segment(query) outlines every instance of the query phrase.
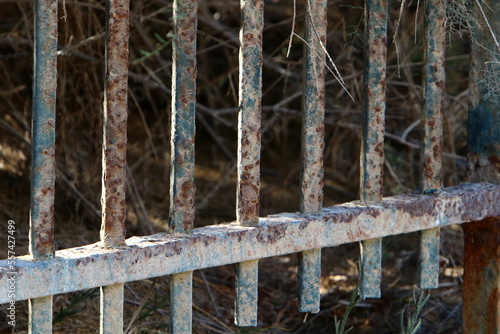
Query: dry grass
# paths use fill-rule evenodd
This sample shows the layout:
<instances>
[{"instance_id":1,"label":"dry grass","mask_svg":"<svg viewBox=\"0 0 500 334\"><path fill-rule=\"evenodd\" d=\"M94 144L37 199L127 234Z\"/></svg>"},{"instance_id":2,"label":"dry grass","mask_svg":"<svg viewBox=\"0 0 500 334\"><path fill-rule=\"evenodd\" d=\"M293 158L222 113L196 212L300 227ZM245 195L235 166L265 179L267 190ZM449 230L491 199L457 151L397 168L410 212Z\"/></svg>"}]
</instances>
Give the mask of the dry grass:
<instances>
[{"instance_id":1,"label":"dry grass","mask_svg":"<svg viewBox=\"0 0 500 334\"><path fill-rule=\"evenodd\" d=\"M58 248L72 247L97 241L99 228L100 167L102 107L104 6L102 0L66 1L66 18L60 20L58 69L57 142L56 240ZM172 3L166 0L141 0L132 3L130 53L128 179L128 235L142 235L163 230L168 218L168 175L171 60L170 42ZM199 1L197 147L196 181L197 185L197 226L235 220L235 173L237 104L239 1ZM234 271L232 266L196 271L194 278L194 333L333 333L334 318L342 316L357 281L358 245L345 245L323 251L321 313L305 315L297 311L297 258L290 256L260 260L259 330L238 328L233 325ZM293 39L290 56L286 57L293 10L290 1L274 0L266 3L264 42L265 62L264 74L261 215L298 210L298 197L302 54L302 41ZM2 1L0 40L0 91L0 184L4 190L0 195L0 221L14 219L17 223L18 253L27 252L29 173L29 127L31 114L32 18L32 1ZM359 167L358 161L362 92L362 1L330 1L328 51L337 65L355 102L345 92L331 75L327 75L327 91L325 169L325 206L357 199ZM414 28L416 6L415 2L404 10L397 36L400 67L399 72L394 43L389 39L387 91L385 195L416 190L418 181L421 95L422 27L420 15ZM399 333L400 314L413 299L416 265L416 235L386 238L384 245L383 298L359 303L349 317L348 326L355 326L353 333ZM445 185L455 184L464 180L468 66L468 42L458 39L447 50L447 90L444 145ZM422 312L422 333L458 333L461 323L461 276L457 274L462 266L461 229L443 228L442 253L445 265L441 274L441 288L431 292L431 298ZM126 284L125 327L132 333L166 333L168 328L168 277ZM98 331L98 296L93 290L87 294L75 293L54 297L55 316L71 313L54 326L61 333L94 333ZM298 2L295 31L303 36L304 2ZM399 2L393 2L388 36L393 35L399 12ZM26 309L19 303L18 332L26 330ZM463 26L456 26L454 34L468 35Z\"/></svg>"}]
</instances>

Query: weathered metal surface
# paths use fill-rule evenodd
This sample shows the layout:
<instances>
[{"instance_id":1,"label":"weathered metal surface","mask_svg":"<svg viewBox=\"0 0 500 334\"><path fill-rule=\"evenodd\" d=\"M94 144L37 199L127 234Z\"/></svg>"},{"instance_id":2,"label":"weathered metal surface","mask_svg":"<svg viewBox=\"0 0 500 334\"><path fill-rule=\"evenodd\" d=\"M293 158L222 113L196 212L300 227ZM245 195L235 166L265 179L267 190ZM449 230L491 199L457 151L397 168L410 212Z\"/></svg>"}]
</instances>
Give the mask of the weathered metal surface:
<instances>
[{"instance_id":1,"label":"weathered metal surface","mask_svg":"<svg viewBox=\"0 0 500 334\"><path fill-rule=\"evenodd\" d=\"M29 317L28 330L30 334L52 334L52 320L53 300L52 296L43 297L34 299L30 299L28 303L29 313Z\"/></svg>"},{"instance_id":2,"label":"weathered metal surface","mask_svg":"<svg viewBox=\"0 0 500 334\"><path fill-rule=\"evenodd\" d=\"M188 334L192 332L192 281L193 275L192 271L171 275L170 292L171 314L170 327L172 333L180 334L184 333Z\"/></svg>"},{"instance_id":3,"label":"weathered metal surface","mask_svg":"<svg viewBox=\"0 0 500 334\"><path fill-rule=\"evenodd\" d=\"M326 32L327 22L326 18L327 0L308 0L308 12L306 22L306 41L310 44L304 46L305 52L303 102L302 137L301 158L302 164L301 168L300 207L301 212L309 213L321 211L323 202L323 177L324 125L325 101L325 67L323 47L326 46ZM318 54L323 54L322 58L318 58Z\"/></svg>"},{"instance_id":4,"label":"weathered metal surface","mask_svg":"<svg viewBox=\"0 0 500 334\"><path fill-rule=\"evenodd\" d=\"M100 288L100 334L118 334L123 333L123 319L124 297L124 284L113 284L115 285L104 286Z\"/></svg>"},{"instance_id":5,"label":"weathered metal surface","mask_svg":"<svg viewBox=\"0 0 500 334\"><path fill-rule=\"evenodd\" d=\"M464 249L464 284L463 307L463 330L464 334L483 333L500 333L500 214L498 217L464 225L465 244ZM500 183L500 93L494 94L487 97L489 88L484 76L492 74L485 71L485 62L490 61L495 49L495 43L484 20L480 18L481 27L474 31L475 40L482 44L471 43L471 69L469 86L471 102L469 113L468 132L468 180ZM484 12L490 23L490 27L495 35L500 36L500 21L497 16L500 11L500 2L495 0L486 0L478 3L483 4Z\"/></svg>"},{"instance_id":6,"label":"weathered metal surface","mask_svg":"<svg viewBox=\"0 0 500 334\"><path fill-rule=\"evenodd\" d=\"M475 40L479 43L471 43L471 68L469 84L470 95L470 106L468 124L468 180L475 182L489 182L500 183L500 93L491 94L486 98L491 88L485 78L488 73L485 63L492 60L492 56L496 54L498 60L499 55L494 42L483 19L478 19L482 26L474 31ZM496 36L500 36L500 21L497 16L500 11L500 2L493 0L486 0L481 2L484 8L484 12L488 19L493 32ZM477 16L481 16L476 8Z\"/></svg>"},{"instance_id":7,"label":"weathered metal surface","mask_svg":"<svg viewBox=\"0 0 500 334\"><path fill-rule=\"evenodd\" d=\"M370 240L365 240L360 243L361 254L360 259L359 286L359 294L362 299L369 298L380 298L381 294L380 288L381 280L382 249L382 239L368 239Z\"/></svg>"},{"instance_id":8,"label":"weathered metal surface","mask_svg":"<svg viewBox=\"0 0 500 334\"><path fill-rule=\"evenodd\" d=\"M32 139L31 197L30 226L30 241L29 250L32 258L52 257L55 251L54 240L54 197L55 175L55 133L56 111L57 65L57 43L58 39L57 20L57 1L51 0L41 0L35 2L34 31L34 67L33 90Z\"/></svg>"},{"instance_id":9,"label":"weathered metal surface","mask_svg":"<svg viewBox=\"0 0 500 334\"><path fill-rule=\"evenodd\" d=\"M452 224L456 224L500 216L500 185L478 183L461 185L443 189L428 195L402 195L386 198L381 203L374 205L365 205L355 202L325 208L318 214L285 213L260 219L257 226L241 226L235 223L210 226L195 229L193 235L181 236L162 234L126 239L127 248L105 248L98 243L76 248L57 251L55 258L44 261L33 261L28 256L16 258L16 299L21 300L63 293L206 268L276 256L388 236ZM9 276L8 260L1 260L0 265L0 303L8 302L8 282Z\"/></svg>"},{"instance_id":10,"label":"weathered metal surface","mask_svg":"<svg viewBox=\"0 0 500 334\"><path fill-rule=\"evenodd\" d=\"M500 257L499 253L500 243L500 217L490 218L481 221L463 225L465 241L465 255L463 303L464 320L463 325L464 333L500 333Z\"/></svg>"},{"instance_id":11,"label":"weathered metal surface","mask_svg":"<svg viewBox=\"0 0 500 334\"><path fill-rule=\"evenodd\" d=\"M197 1L189 0L174 0L173 21L174 25L172 79L172 105L171 128L171 166L170 189L170 219L169 226L170 232L176 234L191 233L195 214L194 202L195 190L194 175L195 153L194 149L195 133L196 89L196 42L197 20Z\"/></svg>"},{"instance_id":12,"label":"weathered metal surface","mask_svg":"<svg viewBox=\"0 0 500 334\"><path fill-rule=\"evenodd\" d=\"M307 43L304 47L305 57L304 71L302 132L301 161L300 212L305 213L313 213L321 211L323 203L323 182L324 173L323 166L324 132L325 92L325 58L324 49L326 45L327 17L326 18L327 0L307 0L306 39ZM319 312L320 298L321 250L317 249L299 254L299 311L304 312Z\"/></svg>"},{"instance_id":13,"label":"weathered metal surface","mask_svg":"<svg viewBox=\"0 0 500 334\"><path fill-rule=\"evenodd\" d=\"M433 289L438 287L439 280L440 238L440 228L439 227L428 230L420 231L419 242L418 276L418 287L422 289Z\"/></svg>"},{"instance_id":14,"label":"weathered metal surface","mask_svg":"<svg viewBox=\"0 0 500 334\"><path fill-rule=\"evenodd\" d=\"M102 194L101 199L102 209L101 242L108 247L115 247L123 245L125 241L126 199L126 163L127 135L127 95L128 79L129 13L129 0L107 0L106 23L105 89L104 102L102 172Z\"/></svg>"},{"instance_id":15,"label":"weathered metal surface","mask_svg":"<svg viewBox=\"0 0 500 334\"><path fill-rule=\"evenodd\" d=\"M241 19L239 65L239 98L238 131L237 178L236 215L238 224L245 226L251 226L259 223L260 163L261 139L261 119L262 107L261 103L262 89L262 38L264 23L264 0L241 0ZM257 309L258 263L256 261L237 264L236 283L235 322L241 326L257 326Z\"/></svg>"},{"instance_id":16,"label":"weathered metal surface","mask_svg":"<svg viewBox=\"0 0 500 334\"><path fill-rule=\"evenodd\" d=\"M421 190L425 192L434 190L442 187L442 152L443 118L445 91L445 37L446 5L445 0L425 0L424 28L425 32L424 45L423 97L422 122L423 126L421 150ZM440 233L439 228L420 232L418 286L423 289L437 288L439 279L439 263Z\"/></svg>"},{"instance_id":17,"label":"weathered metal surface","mask_svg":"<svg viewBox=\"0 0 500 334\"><path fill-rule=\"evenodd\" d=\"M321 274L321 249L314 249L299 253L298 279L299 281L299 312L307 312L316 313L320 311L320 285L319 285Z\"/></svg>"},{"instance_id":18,"label":"weathered metal surface","mask_svg":"<svg viewBox=\"0 0 500 334\"><path fill-rule=\"evenodd\" d=\"M362 202L371 204L381 202L383 194L384 157L384 139L386 75L387 33L387 0L367 0L365 4L365 61L364 84L363 127L363 133L361 145L360 174L360 197ZM381 241L368 241L361 246L360 289L361 298L380 298L381 265L380 258L381 248Z\"/></svg>"},{"instance_id":19,"label":"weathered metal surface","mask_svg":"<svg viewBox=\"0 0 500 334\"><path fill-rule=\"evenodd\" d=\"M239 326L257 326L257 318L258 282L258 260L241 262L236 265L237 269L236 294L237 298L235 301L235 324Z\"/></svg>"},{"instance_id":20,"label":"weathered metal surface","mask_svg":"<svg viewBox=\"0 0 500 334\"><path fill-rule=\"evenodd\" d=\"M34 26L34 63L32 125L31 133L32 141L32 157L31 180L29 253L32 259L41 259L52 258L55 252L54 233L55 156L56 91L57 87L57 44L58 40L57 11L57 1L51 0L41 0L35 2ZM47 334L52 333L52 295L40 298L29 300L29 333L36 333Z\"/></svg>"},{"instance_id":21,"label":"weathered metal surface","mask_svg":"<svg viewBox=\"0 0 500 334\"><path fill-rule=\"evenodd\" d=\"M446 7L445 0L425 0L425 6L424 25L425 29L424 50L423 85L423 108L422 117L423 131L421 151L422 168L421 175L421 187L423 191L438 189L442 186L442 147L443 125L443 115L445 92L445 45L446 32L445 28L446 14Z\"/></svg>"},{"instance_id":22,"label":"weathered metal surface","mask_svg":"<svg viewBox=\"0 0 500 334\"><path fill-rule=\"evenodd\" d=\"M243 225L253 225L258 222L259 210L260 166L261 134L261 123L262 65L262 41L264 0L241 0L241 18L239 66L240 70L239 81L238 149L237 166L238 170L237 197L237 221Z\"/></svg>"}]
</instances>

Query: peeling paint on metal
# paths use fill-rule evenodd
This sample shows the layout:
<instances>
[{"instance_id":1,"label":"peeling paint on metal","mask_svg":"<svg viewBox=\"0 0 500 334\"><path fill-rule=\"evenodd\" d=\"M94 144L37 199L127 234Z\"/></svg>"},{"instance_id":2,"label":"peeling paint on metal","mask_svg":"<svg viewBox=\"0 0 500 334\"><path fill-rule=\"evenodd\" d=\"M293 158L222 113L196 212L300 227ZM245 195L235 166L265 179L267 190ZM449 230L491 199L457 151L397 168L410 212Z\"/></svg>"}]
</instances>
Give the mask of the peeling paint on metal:
<instances>
[{"instance_id":1,"label":"peeling paint on metal","mask_svg":"<svg viewBox=\"0 0 500 334\"><path fill-rule=\"evenodd\" d=\"M306 41L310 44L304 46L305 53L303 98L302 139L301 159L302 163L301 174L301 190L300 208L301 212L311 213L320 211L323 203L323 174L324 128L325 96L325 55L322 48L326 45L326 30L327 22L326 18L327 0L308 0L308 12L306 22ZM322 54L322 59L317 55Z\"/></svg>"},{"instance_id":2,"label":"peeling paint on metal","mask_svg":"<svg viewBox=\"0 0 500 334\"><path fill-rule=\"evenodd\" d=\"M239 263L236 265L237 271L236 291L235 310L235 324L239 326L257 326L257 316L258 284L258 260L252 260Z\"/></svg>"},{"instance_id":3,"label":"peeling paint on metal","mask_svg":"<svg viewBox=\"0 0 500 334\"><path fill-rule=\"evenodd\" d=\"M180 273L171 276L170 291L171 313L171 324L170 322L171 333L180 334L188 334L192 333L192 282L193 274L191 270L187 272Z\"/></svg>"},{"instance_id":4,"label":"peeling paint on metal","mask_svg":"<svg viewBox=\"0 0 500 334\"><path fill-rule=\"evenodd\" d=\"M29 320L28 329L29 333L44 334L52 334L52 320L53 300L52 296L43 297L34 299L30 299L28 303L29 311Z\"/></svg>"},{"instance_id":5,"label":"peeling paint on metal","mask_svg":"<svg viewBox=\"0 0 500 334\"><path fill-rule=\"evenodd\" d=\"M115 285L104 286L100 288L100 334L119 334L123 333L123 319L124 297L124 284L113 284Z\"/></svg>"},{"instance_id":6,"label":"peeling paint on metal","mask_svg":"<svg viewBox=\"0 0 500 334\"><path fill-rule=\"evenodd\" d=\"M384 158L384 141L386 70L387 36L387 0L366 0L365 5L365 61L364 84L363 127L363 135L361 145L360 174L360 198L363 203L377 203L382 200L383 192ZM381 270L380 253L381 241L371 240L365 242L361 245L360 276L360 297L365 298L378 298L380 294Z\"/></svg>"},{"instance_id":7,"label":"peeling paint on metal","mask_svg":"<svg viewBox=\"0 0 500 334\"><path fill-rule=\"evenodd\" d=\"M121 246L125 243L126 197L126 160L127 138L127 108L129 25L129 0L108 0L106 14L106 47L105 66L106 70L105 85L103 131L102 174L102 194L101 199L102 211L101 242L108 247L116 247Z\"/></svg>"},{"instance_id":8,"label":"peeling paint on metal","mask_svg":"<svg viewBox=\"0 0 500 334\"><path fill-rule=\"evenodd\" d=\"M418 275L418 287L422 289L433 289L438 287L439 279L439 262L440 240L440 228L438 227L433 229L422 231L420 232L419 243ZM437 223L441 222L438 218Z\"/></svg>"},{"instance_id":9,"label":"peeling paint on metal","mask_svg":"<svg viewBox=\"0 0 500 334\"><path fill-rule=\"evenodd\" d=\"M238 169L237 200L237 221L243 225L253 225L258 222L259 210L260 166L261 136L261 118L262 108L261 104L262 84L262 43L264 0L241 0L241 12L240 47L239 66L240 70L239 81L239 106L238 129Z\"/></svg>"},{"instance_id":10,"label":"peeling paint on metal","mask_svg":"<svg viewBox=\"0 0 500 334\"><path fill-rule=\"evenodd\" d=\"M434 228L437 218L442 221L443 225L456 224L500 216L500 184L475 183L446 188L427 195L423 194L402 195L385 198L379 205L364 205L354 202L325 208L318 214L285 213L262 218L256 226L242 226L235 223L209 226L195 229L193 235L177 236L164 233L155 235L128 238L125 247L117 248L104 248L98 243L80 247L57 251L55 258L42 261L34 261L28 256L16 258L16 299L21 300L57 294L195 270L283 255L370 239ZM0 303L9 302L7 281L10 276L7 260L0 260ZM282 237L271 242L259 242L257 238L266 230L283 231Z\"/></svg>"},{"instance_id":11,"label":"peeling paint on metal","mask_svg":"<svg viewBox=\"0 0 500 334\"><path fill-rule=\"evenodd\" d=\"M299 253L298 280L299 278L299 312L305 312L318 313L320 310L320 287L319 283L321 274L321 249L314 249L312 250L306 251Z\"/></svg>"},{"instance_id":12,"label":"peeling paint on metal","mask_svg":"<svg viewBox=\"0 0 500 334\"><path fill-rule=\"evenodd\" d=\"M424 45L423 94L423 103L422 122L423 126L421 150L421 188L423 192L433 191L442 187L442 151L443 117L445 94L445 41L446 32L445 28L446 14L446 7L445 0L425 0L424 28L425 32ZM420 234L418 269L418 286L423 289L437 288L439 280L439 263L440 235L439 228L423 231ZM441 220L437 219L435 226L439 226Z\"/></svg>"},{"instance_id":13,"label":"peeling paint on metal","mask_svg":"<svg viewBox=\"0 0 500 334\"><path fill-rule=\"evenodd\" d=\"M422 165L421 176L421 187L422 191L427 191L442 188L442 147L443 125L443 115L445 92L444 84L445 80L445 48L446 44L445 40L446 32L445 28L446 14L446 7L445 0L426 0L425 5L424 26L425 30L424 51L423 92L423 109L422 116L423 132L421 152L421 161Z\"/></svg>"},{"instance_id":14,"label":"peeling paint on metal","mask_svg":"<svg viewBox=\"0 0 500 334\"><path fill-rule=\"evenodd\" d=\"M196 43L197 21L197 1L191 0L174 0L173 21L174 25L173 58L171 137L171 166L170 189L170 214L169 231L174 234L183 234L192 232L195 213L194 202L195 190L194 175L195 153L195 134L196 92Z\"/></svg>"},{"instance_id":15,"label":"peeling paint on metal","mask_svg":"<svg viewBox=\"0 0 500 334\"><path fill-rule=\"evenodd\" d=\"M327 7L327 0L307 0L306 29L306 39L307 43L304 47L305 57L304 71L302 132L301 157L302 164L301 168L300 209L301 213L317 213L321 211L323 203L323 193L324 173L323 166L324 132L325 92L325 55L323 50L326 46L327 19L326 15ZM304 312L319 313L320 297L321 249L315 249L299 254L299 311Z\"/></svg>"},{"instance_id":16,"label":"peeling paint on metal","mask_svg":"<svg viewBox=\"0 0 500 334\"><path fill-rule=\"evenodd\" d=\"M239 98L238 131L237 178L236 214L238 224L245 226L252 226L259 222L260 171L262 92L262 38L264 23L264 0L241 0L241 19L239 65ZM236 280L235 321L240 326L257 326L257 311L258 261L237 263ZM258 235L257 240L262 244L280 239L281 231L266 232Z\"/></svg>"},{"instance_id":17,"label":"peeling paint on metal","mask_svg":"<svg viewBox=\"0 0 500 334\"><path fill-rule=\"evenodd\" d=\"M54 240L54 198L55 176L55 132L56 110L57 70L57 42L58 38L57 21L57 1L51 0L40 0L35 3L34 30L34 68L33 91L32 138L31 198L30 225L30 255L34 258L52 257L55 251Z\"/></svg>"}]
</instances>

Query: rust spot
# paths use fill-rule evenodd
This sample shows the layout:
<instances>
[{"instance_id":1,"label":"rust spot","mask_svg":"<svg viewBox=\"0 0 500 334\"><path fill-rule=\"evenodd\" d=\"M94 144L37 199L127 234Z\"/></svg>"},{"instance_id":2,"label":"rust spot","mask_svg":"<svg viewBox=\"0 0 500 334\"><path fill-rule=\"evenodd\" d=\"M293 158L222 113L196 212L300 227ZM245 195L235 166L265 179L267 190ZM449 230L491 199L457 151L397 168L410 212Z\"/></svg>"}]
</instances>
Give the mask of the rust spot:
<instances>
[{"instance_id":1,"label":"rust spot","mask_svg":"<svg viewBox=\"0 0 500 334\"><path fill-rule=\"evenodd\" d=\"M168 245L170 246L165 250L164 256L167 257L171 257L175 255L179 255L182 251L182 247L179 242L175 242Z\"/></svg>"},{"instance_id":2,"label":"rust spot","mask_svg":"<svg viewBox=\"0 0 500 334\"><path fill-rule=\"evenodd\" d=\"M477 333L495 333L498 329L499 316L497 312L500 301L500 292L497 284L500 279L500 258L498 255L498 251L500 243L500 218L498 217L463 225L465 240L464 250L465 254L463 303L464 311L464 332Z\"/></svg>"},{"instance_id":3,"label":"rust spot","mask_svg":"<svg viewBox=\"0 0 500 334\"><path fill-rule=\"evenodd\" d=\"M302 230L308 227L309 223L310 222L306 220L306 221L301 222L299 225L299 230Z\"/></svg>"},{"instance_id":4,"label":"rust spot","mask_svg":"<svg viewBox=\"0 0 500 334\"><path fill-rule=\"evenodd\" d=\"M284 224L277 224L275 225L269 225L263 228L260 228L256 237L257 240L262 243L274 243L276 242L285 236L286 230L286 225Z\"/></svg>"}]
</instances>

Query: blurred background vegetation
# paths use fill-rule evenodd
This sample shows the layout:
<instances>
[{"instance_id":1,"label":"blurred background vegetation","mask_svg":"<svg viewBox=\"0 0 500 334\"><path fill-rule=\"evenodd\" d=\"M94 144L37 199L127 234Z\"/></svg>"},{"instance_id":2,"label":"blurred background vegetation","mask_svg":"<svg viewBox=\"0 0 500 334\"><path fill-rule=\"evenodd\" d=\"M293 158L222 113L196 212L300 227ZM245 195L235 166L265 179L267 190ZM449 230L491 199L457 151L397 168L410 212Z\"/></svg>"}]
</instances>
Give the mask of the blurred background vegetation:
<instances>
[{"instance_id":1,"label":"blurred background vegetation","mask_svg":"<svg viewBox=\"0 0 500 334\"><path fill-rule=\"evenodd\" d=\"M105 1L100 0L60 1L57 112L56 242L59 250L99 241ZM136 0L131 3L130 42L128 149L128 236L165 231L168 215L172 0ZM199 0L196 162L196 227L235 220L235 167L237 139L239 1ZM333 333L334 316L342 317L357 281L358 245L345 245L323 251L322 305L320 314L298 314L296 292L297 261L294 255L260 262L259 329L240 329L233 325L234 274L232 266L195 272L194 313L194 332L199 333L237 333L258 332ZM262 160L261 215L298 210L299 196L301 107L303 44L297 37L293 40L290 55L286 56L293 18L293 2L286 0L268 0L265 9L262 135ZM0 220L6 223L9 218L16 221L20 253L26 253L28 228L33 27L33 2L28 0L0 0L0 187ZM344 79L354 102L328 72L326 81L325 172L325 206L358 199L363 69L363 0L330 0L328 7L328 29L327 48ZM385 160L385 196L408 192L418 188L423 34L423 4L416 1L395 1L390 1ZM465 176L466 134L470 33L473 0L450 1L449 44L446 50L446 105L444 119L444 182L447 187L463 181ZM384 243L384 276L383 299L359 302L350 315L347 325L356 327L353 333L400 333L400 315L411 313L415 278L416 240L414 234L387 238ZM423 320L422 333L459 333L461 323L461 291L462 240L460 227L443 228L443 266L440 289L435 290L421 313ZM126 324L129 333L166 333L168 328L168 277L126 284ZM98 329L98 293L93 290L55 297L56 327L61 333L95 333ZM297 2L296 32L304 37L305 0ZM465 18L455 18L458 6ZM395 35L395 27L400 17L401 23ZM20 333L26 327L20 319ZM400 54L396 55L395 40Z\"/></svg>"}]
</instances>

